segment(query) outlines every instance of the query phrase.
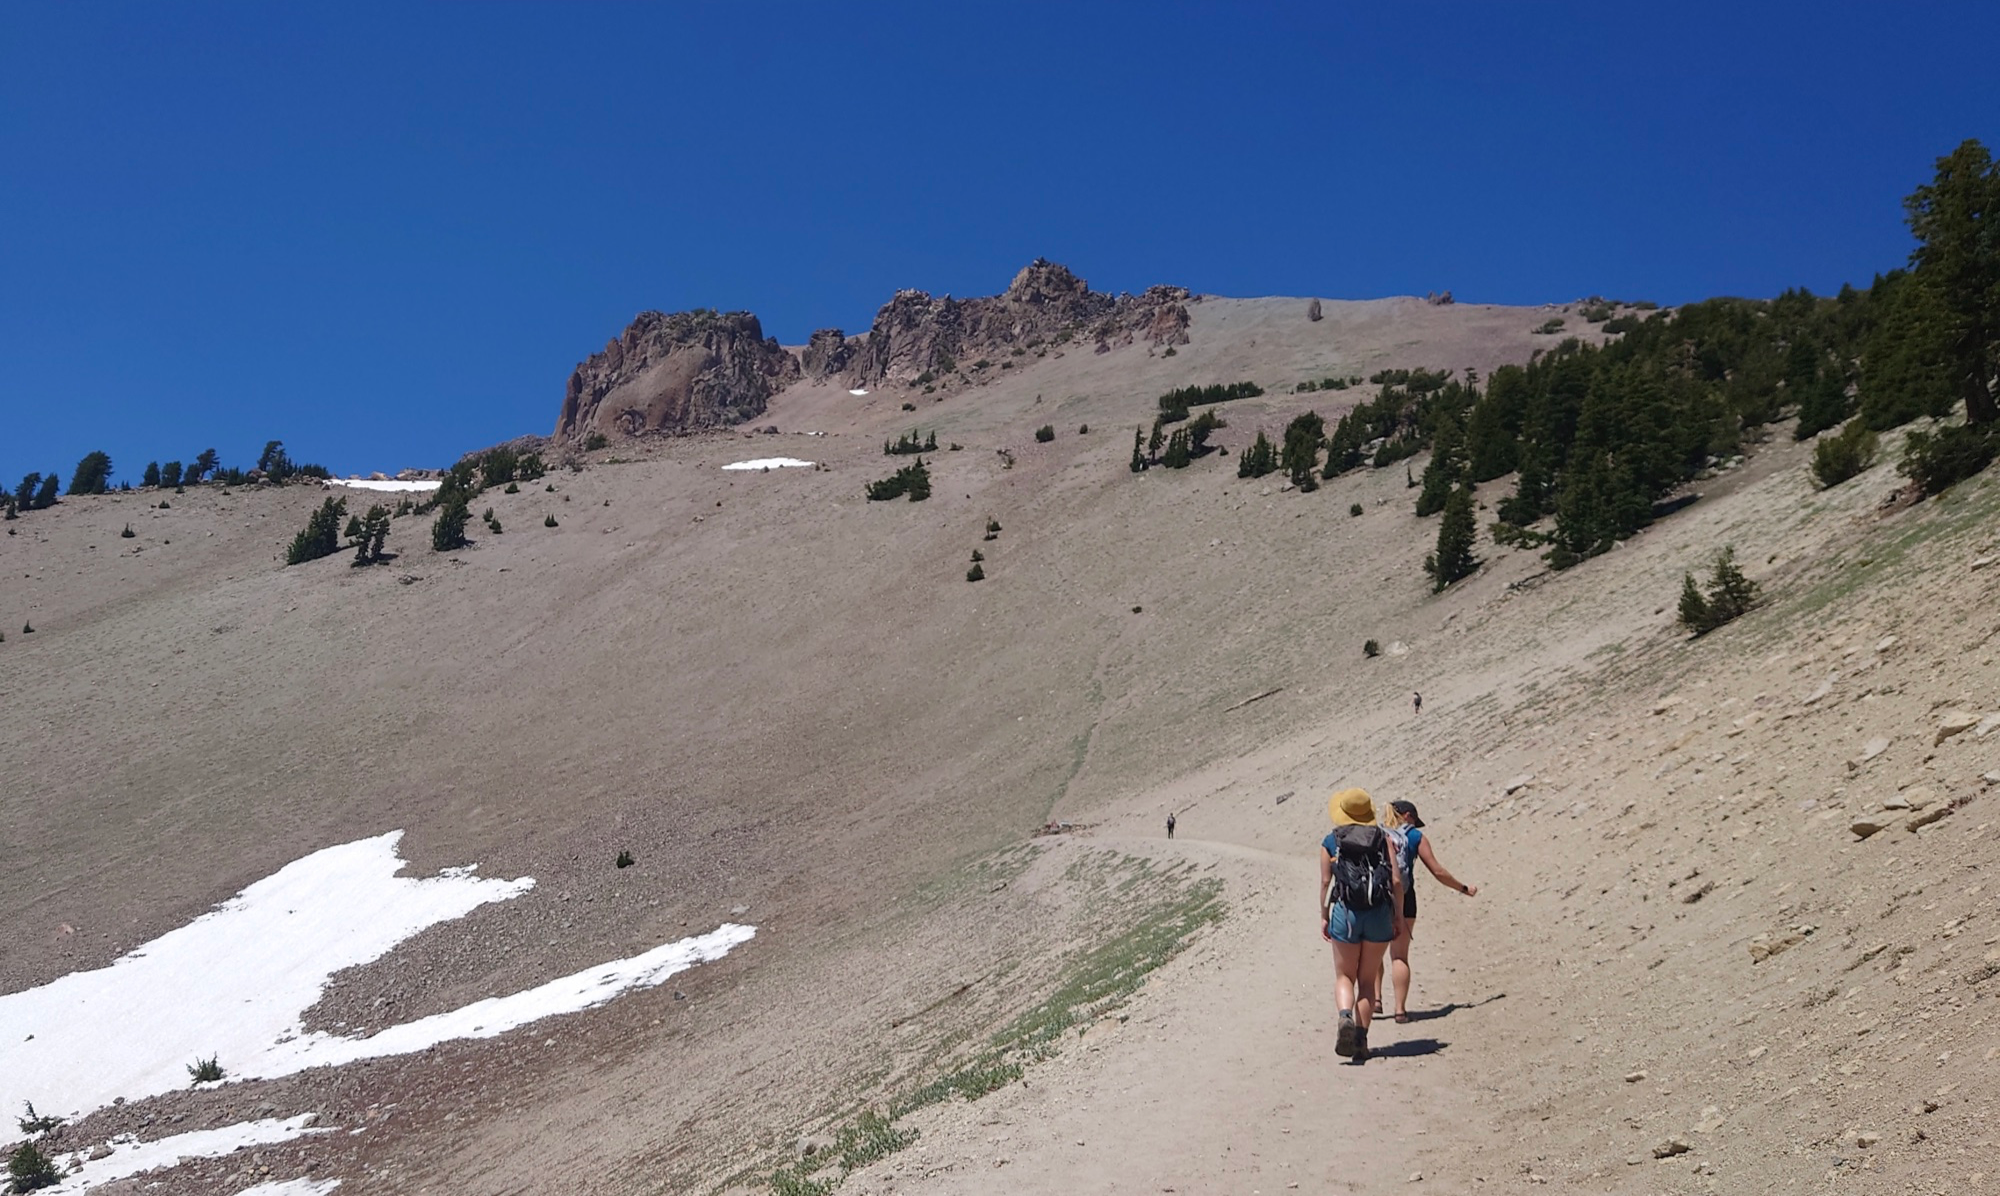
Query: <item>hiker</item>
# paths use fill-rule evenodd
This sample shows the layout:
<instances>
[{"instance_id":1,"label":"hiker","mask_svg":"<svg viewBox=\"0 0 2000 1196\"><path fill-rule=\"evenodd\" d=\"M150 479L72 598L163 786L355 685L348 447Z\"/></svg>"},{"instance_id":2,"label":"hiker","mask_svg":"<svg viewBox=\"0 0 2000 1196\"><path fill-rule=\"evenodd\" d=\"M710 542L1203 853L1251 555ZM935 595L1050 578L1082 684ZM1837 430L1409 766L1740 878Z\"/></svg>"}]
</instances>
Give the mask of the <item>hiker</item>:
<instances>
[{"instance_id":1,"label":"hiker","mask_svg":"<svg viewBox=\"0 0 2000 1196\"><path fill-rule=\"evenodd\" d=\"M1390 802L1394 826L1389 833L1395 852L1402 885L1401 909L1402 917L1398 932L1389 949L1389 965L1394 995L1394 1020L1399 1023L1409 1022L1407 1006L1411 982L1409 954L1417 913L1413 866L1420 859L1439 882L1467 896L1476 896L1478 887L1463 883L1437 861L1429 839L1421 831L1425 825L1414 803L1406 800Z\"/></svg>"},{"instance_id":2,"label":"hiker","mask_svg":"<svg viewBox=\"0 0 2000 1196\"><path fill-rule=\"evenodd\" d=\"M1169 840L1173 838L1176 825L1176 819L1174 814L1170 812L1166 820L1166 835Z\"/></svg>"},{"instance_id":3,"label":"hiker","mask_svg":"<svg viewBox=\"0 0 2000 1196\"><path fill-rule=\"evenodd\" d=\"M1336 997L1338 1012L1336 1054L1363 1062L1368 1055L1367 1032L1380 999L1380 976L1385 952L1402 931L1402 892L1386 832L1377 825L1374 803L1366 790L1351 788L1334 793L1328 803L1334 830L1322 840L1318 908L1322 937L1331 942L1337 970Z\"/></svg>"},{"instance_id":4,"label":"hiker","mask_svg":"<svg viewBox=\"0 0 2000 1196\"><path fill-rule=\"evenodd\" d=\"M1413 692L1413 713L1417 715L1421 715L1422 703L1422 697L1420 692Z\"/></svg>"}]
</instances>

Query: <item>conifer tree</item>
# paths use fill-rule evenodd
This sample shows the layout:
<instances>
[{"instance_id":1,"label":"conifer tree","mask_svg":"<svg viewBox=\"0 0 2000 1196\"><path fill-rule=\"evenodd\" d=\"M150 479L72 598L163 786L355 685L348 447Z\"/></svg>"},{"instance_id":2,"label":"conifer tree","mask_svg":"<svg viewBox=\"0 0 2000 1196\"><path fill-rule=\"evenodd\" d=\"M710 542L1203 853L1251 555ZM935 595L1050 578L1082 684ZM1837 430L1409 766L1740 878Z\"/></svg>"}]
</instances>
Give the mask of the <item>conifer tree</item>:
<instances>
[{"instance_id":1,"label":"conifer tree","mask_svg":"<svg viewBox=\"0 0 2000 1196\"><path fill-rule=\"evenodd\" d=\"M1168 437L1161 463L1166 469L1184 469L1191 463L1192 457L1190 438L1185 429L1177 429Z\"/></svg>"},{"instance_id":2,"label":"conifer tree","mask_svg":"<svg viewBox=\"0 0 2000 1196\"><path fill-rule=\"evenodd\" d=\"M56 505L58 496L59 476L53 471L45 475L40 475L40 484L34 496L32 505L33 509L46 509Z\"/></svg>"},{"instance_id":3,"label":"conifer tree","mask_svg":"<svg viewBox=\"0 0 2000 1196\"><path fill-rule=\"evenodd\" d=\"M36 496L43 476L37 471L25 475L13 493L14 506L22 511L35 509Z\"/></svg>"},{"instance_id":4,"label":"conifer tree","mask_svg":"<svg viewBox=\"0 0 2000 1196\"><path fill-rule=\"evenodd\" d=\"M108 481L113 468L110 457L102 451L94 451L85 455L79 462L72 476L67 493L72 496L103 494L108 488Z\"/></svg>"},{"instance_id":5,"label":"conifer tree","mask_svg":"<svg viewBox=\"0 0 2000 1196\"><path fill-rule=\"evenodd\" d=\"M218 468L219 459L214 448L206 448L198 455L183 476L183 483L191 485L200 483Z\"/></svg>"},{"instance_id":6,"label":"conifer tree","mask_svg":"<svg viewBox=\"0 0 2000 1196\"><path fill-rule=\"evenodd\" d=\"M1463 485L1454 489L1445 503L1435 551L1426 561L1426 568L1433 578L1434 590L1441 591L1454 582L1468 576L1478 568L1479 562L1472 551L1476 542L1476 527L1474 503L1471 490Z\"/></svg>"},{"instance_id":7,"label":"conifer tree","mask_svg":"<svg viewBox=\"0 0 2000 1196\"><path fill-rule=\"evenodd\" d=\"M466 530L470 515L465 498L456 496L441 507L432 527L432 546L435 551L450 551L465 547L468 543Z\"/></svg>"},{"instance_id":8,"label":"conifer tree","mask_svg":"<svg viewBox=\"0 0 2000 1196\"><path fill-rule=\"evenodd\" d=\"M1276 449L1264 432L1260 429L1253 444L1238 456L1238 477L1243 478L1254 478L1266 476L1277 468L1277 456Z\"/></svg>"},{"instance_id":9,"label":"conifer tree","mask_svg":"<svg viewBox=\"0 0 2000 1196\"><path fill-rule=\"evenodd\" d=\"M1314 475L1319 449L1324 440L1324 419L1315 412L1308 411L1290 420L1285 431L1279 466L1287 471L1291 483L1302 492L1310 492L1318 488Z\"/></svg>"},{"instance_id":10,"label":"conifer tree","mask_svg":"<svg viewBox=\"0 0 2000 1196\"><path fill-rule=\"evenodd\" d=\"M1131 459L1129 465L1130 470L1135 473L1144 471L1148 465L1142 449L1143 428L1135 426L1135 436Z\"/></svg>"},{"instance_id":11,"label":"conifer tree","mask_svg":"<svg viewBox=\"0 0 2000 1196\"><path fill-rule=\"evenodd\" d=\"M161 483L161 468L157 462L149 462L144 470L141 485L149 487L158 487Z\"/></svg>"},{"instance_id":12,"label":"conifer tree","mask_svg":"<svg viewBox=\"0 0 2000 1196\"><path fill-rule=\"evenodd\" d=\"M182 482L182 464L178 461L169 461L160 467L160 485L165 488L174 488L180 486Z\"/></svg>"},{"instance_id":13,"label":"conifer tree","mask_svg":"<svg viewBox=\"0 0 2000 1196\"><path fill-rule=\"evenodd\" d=\"M1432 455L1422 479L1415 512L1421 518L1443 510L1454 488L1460 484L1466 472L1462 438L1456 419L1441 419L1434 439Z\"/></svg>"},{"instance_id":14,"label":"conifer tree","mask_svg":"<svg viewBox=\"0 0 2000 1196\"><path fill-rule=\"evenodd\" d=\"M1943 341L1943 369L1953 397L1965 401L1967 424L1984 427L2000 417L1990 383L2000 360L2000 171L1978 139L1967 139L1951 154L1937 161L1934 181L1920 187L1904 201L1908 222L1920 245L1911 257L1919 284L1935 298Z\"/></svg>"}]
</instances>

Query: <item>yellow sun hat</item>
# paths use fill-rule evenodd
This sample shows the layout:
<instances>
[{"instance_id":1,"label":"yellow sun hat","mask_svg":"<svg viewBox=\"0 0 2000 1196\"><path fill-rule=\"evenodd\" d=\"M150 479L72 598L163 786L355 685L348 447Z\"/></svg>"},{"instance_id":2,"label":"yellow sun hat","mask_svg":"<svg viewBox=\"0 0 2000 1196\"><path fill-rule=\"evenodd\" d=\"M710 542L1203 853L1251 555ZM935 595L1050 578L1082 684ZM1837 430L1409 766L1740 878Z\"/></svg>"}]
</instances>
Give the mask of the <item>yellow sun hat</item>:
<instances>
[{"instance_id":1,"label":"yellow sun hat","mask_svg":"<svg viewBox=\"0 0 2000 1196\"><path fill-rule=\"evenodd\" d=\"M1333 794L1329 800L1329 813L1334 826L1373 824L1377 818L1371 796L1363 789L1357 787L1344 789Z\"/></svg>"}]
</instances>

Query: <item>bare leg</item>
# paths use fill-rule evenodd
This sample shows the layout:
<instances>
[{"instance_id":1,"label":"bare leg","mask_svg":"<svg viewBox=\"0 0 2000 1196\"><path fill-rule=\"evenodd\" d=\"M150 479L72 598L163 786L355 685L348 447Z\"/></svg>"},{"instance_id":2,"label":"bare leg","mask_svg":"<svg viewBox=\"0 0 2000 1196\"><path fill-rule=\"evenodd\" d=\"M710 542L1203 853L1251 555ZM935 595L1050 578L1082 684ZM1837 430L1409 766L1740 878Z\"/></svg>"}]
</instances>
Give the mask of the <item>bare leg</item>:
<instances>
[{"instance_id":1,"label":"bare leg","mask_svg":"<svg viewBox=\"0 0 2000 1196\"><path fill-rule=\"evenodd\" d=\"M1402 933L1391 943L1389 948L1390 970L1393 984L1395 1017L1399 1021L1406 1020L1409 993L1411 986L1411 973L1409 958L1415 919L1404 919Z\"/></svg>"},{"instance_id":2,"label":"bare leg","mask_svg":"<svg viewBox=\"0 0 2000 1196\"><path fill-rule=\"evenodd\" d=\"M1388 944L1365 942L1357 946L1359 968L1360 990L1357 994L1354 1008L1356 1023L1365 1030L1371 1022L1373 1013L1380 1003L1380 978L1383 957Z\"/></svg>"},{"instance_id":3,"label":"bare leg","mask_svg":"<svg viewBox=\"0 0 2000 1196\"><path fill-rule=\"evenodd\" d=\"M1336 993L1337 1010L1350 1011L1355 1010L1361 963L1362 944L1334 942L1333 949L1337 970Z\"/></svg>"}]
</instances>

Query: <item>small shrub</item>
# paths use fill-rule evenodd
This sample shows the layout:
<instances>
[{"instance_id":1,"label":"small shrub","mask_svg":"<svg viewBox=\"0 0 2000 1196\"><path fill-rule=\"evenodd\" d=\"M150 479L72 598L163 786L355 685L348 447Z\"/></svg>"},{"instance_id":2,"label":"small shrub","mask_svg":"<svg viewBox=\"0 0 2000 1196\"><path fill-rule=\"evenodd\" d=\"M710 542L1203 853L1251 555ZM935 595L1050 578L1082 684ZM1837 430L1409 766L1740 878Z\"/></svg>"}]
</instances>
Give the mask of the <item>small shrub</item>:
<instances>
[{"instance_id":1,"label":"small shrub","mask_svg":"<svg viewBox=\"0 0 2000 1196\"><path fill-rule=\"evenodd\" d=\"M434 551L450 551L465 547L468 543L466 536L466 527L469 520L469 511L463 500L459 499L446 504L440 511L433 524L431 540Z\"/></svg>"},{"instance_id":2,"label":"small shrub","mask_svg":"<svg viewBox=\"0 0 2000 1196\"><path fill-rule=\"evenodd\" d=\"M554 528L560 525L552 513L545 516L544 526L548 528Z\"/></svg>"},{"instance_id":3,"label":"small shrub","mask_svg":"<svg viewBox=\"0 0 2000 1196\"><path fill-rule=\"evenodd\" d=\"M585 451L599 451L605 449L608 445L608 438L602 432L593 432L586 439L584 445Z\"/></svg>"},{"instance_id":4,"label":"small shrub","mask_svg":"<svg viewBox=\"0 0 2000 1196\"><path fill-rule=\"evenodd\" d=\"M984 579L985 575L983 568L980 564L974 563L965 575L968 582L976 582Z\"/></svg>"},{"instance_id":5,"label":"small shrub","mask_svg":"<svg viewBox=\"0 0 2000 1196\"><path fill-rule=\"evenodd\" d=\"M1725 548L1716 558L1710 583L1705 592L1699 588L1691 574L1684 574L1684 583L1678 606L1678 621L1699 637L1739 617L1755 604L1758 594L1757 584L1744 576L1734 562L1733 548Z\"/></svg>"},{"instance_id":6,"label":"small shrub","mask_svg":"<svg viewBox=\"0 0 2000 1196\"><path fill-rule=\"evenodd\" d=\"M1164 357L1172 357L1177 355L1177 350L1171 345L1166 347L1162 355Z\"/></svg>"},{"instance_id":7,"label":"small shrub","mask_svg":"<svg viewBox=\"0 0 2000 1196\"><path fill-rule=\"evenodd\" d=\"M1350 503L1349 513L1351 517L1361 517L1364 513L1364 507L1360 502Z\"/></svg>"},{"instance_id":8,"label":"small shrub","mask_svg":"<svg viewBox=\"0 0 2000 1196\"><path fill-rule=\"evenodd\" d=\"M920 385L929 385L935 381L935 376L933 372L927 369L918 376L915 380L915 384Z\"/></svg>"},{"instance_id":9,"label":"small shrub","mask_svg":"<svg viewBox=\"0 0 2000 1196\"><path fill-rule=\"evenodd\" d=\"M1037 442L1046 443L1053 441L1055 437L1055 432L1052 425L1046 424L1036 429L1034 435Z\"/></svg>"},{"instance_id":10,"label":"small shrub","mask_svg":"<svg viewBox=\"0 0 2000 1196\"><path fill-rule=\"evenodd\" d=\"M35 1142L27 1141L16 1147L9 1155L8 1169L11 1192L26 1193L53 1186L60 1182L61 1177L53 1158L41 1150Z\"/></svg>"},{"instance_id":11,"label":"small shrub","mask_svg":"<svg viewBox=\"0 0 2000 1196\"><path fill-rule=\"evenodd\" d=\"M1903 456L1898 466L1899 472L1912 479L1925 496L1938 494L1958 482L1974 476L1991 464L2000 448L2000 438L1990 428L1967 425L1954 425L1940 428L1934 432L1912 431L1906 439Z\"/></svg>"},{"instance_id":12,"label":"small shrub","mask_svg":"<svg viewBox=\"0 0 2000 1196\"><path fill-rule=\"evenodd\" d=\"M1603 323L1602 328L1606 333L1615 334L1622 334L1638 327L1641 322L1636 316L1624 315L1611 318Z\"/></svg>"},{"instance_id":13,"label":"small shrub","mask_svg":"<svg viewBox=\"0 0 2000 1196\"><path fill-rule=\"evenodd\" d=\"M24 622L24 625L22 629L22 634L32 634L35 630L32 626L31 622Z\"/></svg>"},{"instance_id":14,"label":"small shrub","mask_svg":"<svg viewBox=\"0 0 2000 1196\"><path fill-rule=\"evenodd\" d=\"M901 403L901 410L906 411L916 411L915 403L905 401L907 402Z\"/></svg>"},{"instance_id":15,"label":"small shrub","mask_svg":"<svg viewBox=\"0 0 2000 1196\"><path fill-rule=\"evenodd\" d=\"M59 1128L65 1124L65 1119L59 1116L49 1115L38 1115L31 1101L24 1101L24 1115L16 1121L21 1133L29 1135L38 1135Z\"/></svg>"},{"instance_id":16,"label":"small shrub","mask_svg":"<svg viewBox=\"0 0 2000 1196\"><path fill-rule=\"evenodd\" d=\"M1365 640L1363 647L1364 657L1369 658L1379 657L1381 649L1378 641L1372 638Z\"/></svg>"},{"instance_id":17,"label":"small shrub","mask_svg":"<svg viewBox=\"0 0 2000 1196\"><path fill-rule=\"evenodd\" d=\"M158 509L164 510L172 508L169 501L163 499L158 505Z\"/></svg>"},{"instance_id":18,"label":"small shrub","mask_svg":"<svg viewBox=\"0 0 2000 1196\"><path fill-rule=\"evenodd\" d=\"M948 446L948 450L954 452L963 451L963 446L956 442L951 442Z\"/></svg>"},{"instance_id":19,"label":"small shrub","mask_svg":"<svg viewBox=\"0 0 2000 1196\"><path fill-rule=\"evenodd\" d=\"M195 1084L219 1081L224 1078L225 1072L219 1065L218 1057L212 1056L204 1060L200 1059L194 1064L188 1065L187 1070Z\"/></svg>"},{"instance_id":20,"label":"small shrub","mask_svg":"<svg viewBox=\"0 0 2000 1196\"><path fill-rule=\"evenodd\" d=\"M976 564L981 562L985 559L982 552L975 548L971 553L971 562Z\"/></svg>"},{"instance_id":21,"label":"small shrub","mask_svg":"<svg viewBox=\"0 0 2000 1196\"><path fill-rule=\"evenodd\" d=\"M1003 529L997 520L989 517L985 527L985 531L988 537L996 537Z\"/></svg>"},{"instance_id":22,"label":"small shrub","mask_svg":"<svg viewBox=\"0 0 2000 1196\"><path fill-rule=\"evenodd\" d=\"M120 538L134 538L136 534L128 522L124 527L120 534Z\"/></svg>"},{"instance_id":23,"label":"small shrub","mask_svg":"<svg viewBox=\"0 0 2000 1196\"><path fill-rule=\"evenodd\" d=\"M502 492L506 494L517 494L521 491L517 482L510 481Z\"/></svg>"},{"instance_id":24,"label":"small shrub","mask_svg":"<svg viewBox=\"0 0 2000 1196\"><path fill-rule=\"evenodd\" d=\"M1087 435L1089 432L1089 426L1086 422L1079 426L1078 435Z\"/></svg>"},{"instance_id":25,"label":"small shrub","mask_svg":"<svg viewBox=\"0 0 2000 1196\"><path fill-rule=\"evenodd\" d=\"M1850 479L1872 466L1877 458L1879 437L1858 418L1851 421L1836 435L1820 439L1815 446L1811 466L1812 473L1822 488L1830 488Z\"/></svg>"},{"instance_id":26,"label":"small shrub","mask_svg":"<svg viewBox=\"0 0 2000 1196\"><path fill-rule=\"evenodd\" d=\"M633 855L629 850L621 850L616 857L615 862L615 868L622 869L630 867L635 863Z\"/></svg>"},{"instance_id":27,"label":"small shrub","mask_svg":"<svg viewBox=\"0 0 2000 1196\"><path fill-rule=\"evenodd\" d=\"M923 501L930 497L931 489L930 476L922 458L918 457L912 464L899 469L889 477L865 484L866 497L871 501L885 501L907 496L911 502Z\"/></svg>"},{"instance_id":28,"label":"small shrub","mask_svg":"<svg viewBox=\"0 0 2000 1196\"><path fill-rule=\"evenodd\" d=\"M341 519L346 514L345 499L327 498L309 518L306 528L297 533L286 551L286 566L296 565L325 557L339 551L342 526Z\"/></svg>"},{"instance_id":29,"label":"small shrub","mask_svg":"<svg viewBox=\"0 0 2000 1196\"><path fill-rule=\"evenodd\" d=\"M1549 319L1532 330L1535 335L1552 335L1561 332L1567 322L1562 318L1558 317Z\"/></svg>"}]
</instances>

